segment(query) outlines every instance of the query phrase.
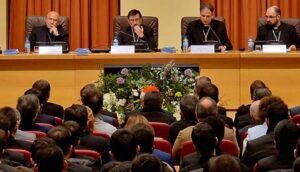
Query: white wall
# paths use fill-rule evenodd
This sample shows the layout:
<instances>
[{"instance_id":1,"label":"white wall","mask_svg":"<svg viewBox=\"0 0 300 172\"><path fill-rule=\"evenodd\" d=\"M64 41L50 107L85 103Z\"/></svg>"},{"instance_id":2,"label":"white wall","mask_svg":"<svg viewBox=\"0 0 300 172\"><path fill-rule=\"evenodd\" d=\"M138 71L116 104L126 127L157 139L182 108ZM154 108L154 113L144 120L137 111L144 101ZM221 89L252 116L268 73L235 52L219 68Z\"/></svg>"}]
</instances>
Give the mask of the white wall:
<instances>
[{"instance_id":1,"label":"white wall","mask_svg":"<svg viewBox=\"0 0 300 172\"><path fill-rule=\"evenodd\" d=\"M181 43L181 18L185 16L199 16L200 14L199 9L200 5L200 0L121 0L120 6L121 14L127 16L128 12L132 9L137 9L141 11L142 15L147 16L154 16L158 17L159 21L159 40L158 47L175 46L179 50Z\"/></svg>"}]
</instances>

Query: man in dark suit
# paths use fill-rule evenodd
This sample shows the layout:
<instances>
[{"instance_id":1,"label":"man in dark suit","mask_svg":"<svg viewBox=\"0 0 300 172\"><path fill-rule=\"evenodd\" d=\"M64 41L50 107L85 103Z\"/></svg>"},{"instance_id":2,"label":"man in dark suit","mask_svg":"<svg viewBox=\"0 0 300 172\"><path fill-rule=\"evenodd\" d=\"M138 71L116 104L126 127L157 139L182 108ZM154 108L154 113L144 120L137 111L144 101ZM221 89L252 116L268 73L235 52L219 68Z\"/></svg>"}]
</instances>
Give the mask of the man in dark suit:
<instances>
[{"instance_id":1,"label":"man in dark suit","mask_svg":"<svg viewBox=\"0 0 300 172\"><path fill-rule=\"evenodd\" d=\"M214 19L213 18L214 8L211 4L205 3L201 3L200 8L200 20L196 20L189 23L188 25L186 34L189 40L189 45L198 45L206 41L216 41L220 44L218 48L222 51L228 50L232 50L232 45L228 37L226 27L224 22L218 21Z\"/></svg>"},{"instance_id":2,"label":"man in dark suit","mask_svg":"<svg viewBox=\"0 0 300 172\"><path fill-rule=\"evenodd\" d=\"M154 38L153 29L149 27L142 24L142 15L140 11L135 9L132 10L128 12L128 22L130 26L126 28L120 28L122 29L118 36L119 44L122 45L128 45L132 44L132 41L142 41L147 42L149 48L152 49L157 48L155 43Z\"/></svg>"},{"instance_id":3,"label":"man in dark suit","mask_svg":"<svg viewBox=\"0 0 300 172\"><path fill-rule=\"evenodd\" d=\"M298 35L294 26L288 24L281 21L281 11L279 7L277 6L272 6L268 8L266 12L266 16L267 24L260 27L259 28L257 34L256 41L282 41L290 50L295 51L298 46L299 48L300 44L300 39Z\"/></svg>"},{"instance_id":4,"label":"man in dark suit","mask_svg":"<svg viewBox=\"0 0 300 172\"><path fill-rule=\"evenodd\" d=\"M269 96L262 99L261 102L264 102L269 105L266 106L265 112L267 116L267 123L268 127L267 134L251 141L247 142L246 148L244 154L242 158L242 162L246 165L251 169L252 169L255 163L259 160L261 159L275 154L276 152L274 144L274 129L278 122L282 120L287 119L289 118L288 113L288 108L284 101L281 98L273 96Z\"/></svg>"},{"instance_id":5,"label":"man in dark suit","mask_svg":"<svg viewBox=\"0 0 300 172\"><path fill-rule=\"evenodd\" d=\"M42 110L41 112L48 115L55 116L60 118L64 118L63 117L64 110L62 106L54 103L48 102L48 100L50 97L50 95L51 87L49 82L45 80L38 80L33 83L32 88L36 89L40 91L43 97L43 101L41 102L43 105Z\"/></svg>"},{"instance_id":6,"label":"man in dark suit","mask_svg":"<svg viewBox=\"0 0 300 172\"><path fill-rule=\"evenodd\" d=\"M42 26L33 28L32 32L31 32L29 40L30 40L31 47L33 50L33 47L37 45L36 42L55 42L59 41L66 42L69 46L69 33L60 25L59 24L59 13L56 12L56 11L52 11L48 13L45 19L45 22L46 24Z\"/></svg>"}]
</instances>

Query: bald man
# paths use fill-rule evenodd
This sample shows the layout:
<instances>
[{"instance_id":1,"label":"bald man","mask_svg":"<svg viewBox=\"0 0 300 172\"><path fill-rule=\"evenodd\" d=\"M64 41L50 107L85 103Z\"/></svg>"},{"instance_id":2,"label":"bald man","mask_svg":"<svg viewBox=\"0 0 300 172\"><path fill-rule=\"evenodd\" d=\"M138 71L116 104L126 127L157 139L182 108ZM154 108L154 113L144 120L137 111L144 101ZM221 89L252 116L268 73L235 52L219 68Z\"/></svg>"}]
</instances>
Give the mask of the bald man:
<instances>
[{"instance_id":1,"label":"bald man","mask_svg":"<svg viewBox=\"0 0 300 172\"><path fill-rule=\"evenodd\" d=\"M285 44L286 44L289 49L293 51L300 47L300 40L299 36L298 36L294 26L288 24L281 21L281 11L279 7L275 6L270 6L267 10L265 18L266 18L267 24L260 27L259 28L257 34L256 41L281 41Z\"/></svg>"},{"instance_id":2,"label":"bald man","mask_svg":"<svg viewBox=\"0 0 300 172\"><path fill-rule=\"evenodd\" d=\"M69 46L69 35L67 31L63 29L64 28L60 25L59 24L60 17L58 12L54 11L50 11L47 15L45 19L45 25L33 28L32 33L31 31L30 38L29 38L31 45L32 50L33 48L33 47L37 45L36 42L66 42Z\"/></svg>"}]
</instances>

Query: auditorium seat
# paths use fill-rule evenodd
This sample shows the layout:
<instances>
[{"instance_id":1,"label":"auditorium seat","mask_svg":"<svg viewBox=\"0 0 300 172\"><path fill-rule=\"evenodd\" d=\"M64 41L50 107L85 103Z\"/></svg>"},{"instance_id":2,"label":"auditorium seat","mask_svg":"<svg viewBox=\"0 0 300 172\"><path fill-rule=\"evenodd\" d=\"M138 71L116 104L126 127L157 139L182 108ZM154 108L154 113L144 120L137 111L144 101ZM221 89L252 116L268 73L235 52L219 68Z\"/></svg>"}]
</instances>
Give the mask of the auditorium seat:
<instances>
[{"instance_id":1,"label":"auditorium seat","mask_svg":"<svg viewBox=\"0 0 300 172\"><path fill-rule=\"evenodd\" d=\"M101 137L107 140L110 140L110 136L105 132L99 131L93 131L92 135Z\"/></svg>"},{"instance_id":2,"label":"auditorium seat","mask_svg":"<svg viewBox=\"0 0 300 172\"><path fill-rule=\"evenodd\" d=\"M158 19L157 17L149 16L143 16L143 25L147 26L153 29L154 35L155 44L155 48L159 47L158 46ZM120 30L128 27L129 25L127 16L118 16L114 18L113 27L114 33L118 35Z\"/></svg>"},{"instance_id":3,"label":"auditorium seat","mask_svg":"<svg viewBox=\"0 0 300 172\"><path fill-rule=\"evenodd\" d=\"M281 18L281 21L285 23L289 24L295 27L297 33L300 38L300 19L298 18ZM259 27L266 24L266 20L265 17L261 17L260 19L259 17L258 23L258 27Z\"/></svg>"},{"instance_id":4,"label":"auditorium seat","mask_svg":"<svg viewBox=\"0 0 300 172\"><path fill-rule=\"evenodd\" d=\"M31 133L36 135L36 138L41 138L46 136L47 134L43 132L39 131L23 131L26 132Z\"/></svg>"},{"instance_id":5,"label":"auditorium seat","mask_svg":"<svg viewBox=\"0 0 300 172\"><path fill-rule=\"evenodd\" d=\"M101 157L100 153L97 152L93 150L83 149L75 149L74 151L75 155L82 155L91 157L96 160L99 159L101 159Z\"/></svg>"},{"instance_id":6,"label":"auditorium seat","mask_svg":"<svg viewBox=\"0 0 300 172\"><path fill-rule=\"evenodd\" d=\"M25 159L28 163L29 164L33 163L32 162L32 157L31 152L30 152L27 150L22 149L8 148L10 149L6 149L14 152L17 152L23 154Z\"/></svg>"},{"instance_id":7,"label":"auditorium seat","mask_svg":"<svg viewBox=\"0 0 300 172\"><path fill-rule=\"evenodd\" d=\"M149 124L153 127L155 135L155 137L160 137L166 140L168 140L170 125L166 124L167 123L157 122L149 122Z\"/></svg>"},{"instance_id":8,"label":"auditorium seat","mask_svg":"<svg viewBox=\"0 0 300 172\"><path fill-rule=\"evenodd\" d=\"M291 117L293 122L297 124L300 124L300 114L296 114L298 115L295 115Z\"/></svg>"},{"instance_id":9,"label":"auditorium seat","mask_svg":"<svg viewBox=\"0 0 300 172\"><path fill-rule=\"evenodd\" d=\"M187 155L196 151L196 150L193 144L192 140L188 140L190 141L185 141L187 142L183 143L180 156L180 159L182 159Z\"/></svg>"},{"instance_id":10,"label":"auditorium seat","mask_svg":"<svg viewBox=\"0 0 300 172\"><path fill-rule=\"evenodd\" d=\"M223 139L220 144L219 147L221 150L223 152L230 155L237 157L239 156L239 151L236 145L230 140Z\"/></svg>"},{"instance_id":11,"label":"auditorium seat","mask_svg":"<svg viewBox=\"0 0 300 172\"><path fill-rule=\"evenodd\" d=\"M28 34L26 33L31 33L31 32L34 27L38 27L44 25L45 25L45 16L27 16L26 19L26 26L25 30L26 32L24 33ZM69 32L69 17L64 16L60 16L59 24L63 26L61 27L65 28L63 29Z\"/></svg>"},{"instance_id":12,"label":"auditorium seat","mask_svg":"<svg viewBox=\"0 0 300 172\"><path fill-rule=\"evenodd\" d=\"M168 141L164 139L155 137L154 140L154 146L155 148L167 153L171 155L172 153L172 146L169 141Z\"/></svg>"}]
</instances>

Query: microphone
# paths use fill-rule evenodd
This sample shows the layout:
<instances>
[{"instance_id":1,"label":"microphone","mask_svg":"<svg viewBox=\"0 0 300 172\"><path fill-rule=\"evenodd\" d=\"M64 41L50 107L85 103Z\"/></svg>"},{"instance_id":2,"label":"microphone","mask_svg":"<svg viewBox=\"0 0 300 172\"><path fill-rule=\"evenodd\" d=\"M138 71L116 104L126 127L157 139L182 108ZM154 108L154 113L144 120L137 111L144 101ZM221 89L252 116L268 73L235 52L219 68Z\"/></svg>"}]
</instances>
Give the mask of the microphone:
<instances>
[{"instance_id":1,"label":"microphone","mask_svg":"<svg viewBox=\"0 0 300 172\"><path fill-rule=\"evenodd\" d=\"M118 36L120 33L130 37L133 38L135 37L133 36L132 35L125 32L121 30L118 32L116 32ZM146 42L146 41L140 38L139 37L139 41L142 42Z\"/></svg>"},{"instance_id":2,"label":"microphone","mask_svg":"<svg viewBox=\"0 0 300 172\"><path fill-rule=\"evenodd\" d=\"M219 37L216 33L209 24L209 27L213 34L217 39L218 42L221 46L221 42Z\"/></svg>"}]
</instances>

